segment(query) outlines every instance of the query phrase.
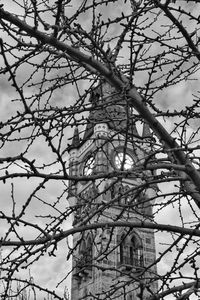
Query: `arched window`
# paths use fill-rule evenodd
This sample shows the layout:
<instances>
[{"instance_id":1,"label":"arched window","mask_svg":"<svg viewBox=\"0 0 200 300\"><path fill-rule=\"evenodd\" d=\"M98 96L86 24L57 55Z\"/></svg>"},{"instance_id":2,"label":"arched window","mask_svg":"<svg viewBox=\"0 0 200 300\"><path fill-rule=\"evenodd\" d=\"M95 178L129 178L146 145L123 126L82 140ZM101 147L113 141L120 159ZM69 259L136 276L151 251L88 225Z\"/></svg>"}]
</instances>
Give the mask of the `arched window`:
<instances>
[{"instance_id":1,"label":"arched window","mask_svg":"<svg viewBox=\"0 0 200 300\"><path fill-rule=\"evenodd\" d=\"M81 242L79 250L79 265L84 268L86 269L90 269L92 268L93 252L93 240L91 235L89 234L85 239L83 236L83 240Z\"/></svg>"},{"instance_id":2,"label":"arched window","mask_svg":"<svg viewBox=\"0 0 200 300\"><path fill-rule=\"evenodd\" d=\"M84 239L81 241L81 242L79 250L79 252L81 255L85 255L84 254L86 251L86 243Z\"/></svg>"},{"instance_id":3,"label":"arched window","mask_svg":"<svg viewBox=\"0 0 200 300\"><path fill-rule=\"evenodd\" d=\"M93 241L91 235L88 235L86 242L85 260L85 262L87 266L88 269L92 269L93 252Z\"/></svg>"},{"instance_id":4,"label":"arched window","mask_svg":"<svg viewBox=\"0 0 200 300\"><path fill-rule=\"evenodd\" d=\"M119 248L119 261L120 265L125 265L131 267L142 267L143 265L143 257L142 244L140 238L135 234L130 235L122 234L119 243L120 241Z\"/></svg>"},{"instance_id":5,"label":"arched window","mask_svg":"<svg viewBox=\"0 0 200 300\"><path fill-rule=\"evenodd\" d=\"M85 236L87 237L82 236L82 240L80 244L79 251L79 256L76 265L76 276L80 277L84 277L88 276L91 277L92 275L92 270L93 252L93 239L91 235Z\"/></svg>"}]
</instances>

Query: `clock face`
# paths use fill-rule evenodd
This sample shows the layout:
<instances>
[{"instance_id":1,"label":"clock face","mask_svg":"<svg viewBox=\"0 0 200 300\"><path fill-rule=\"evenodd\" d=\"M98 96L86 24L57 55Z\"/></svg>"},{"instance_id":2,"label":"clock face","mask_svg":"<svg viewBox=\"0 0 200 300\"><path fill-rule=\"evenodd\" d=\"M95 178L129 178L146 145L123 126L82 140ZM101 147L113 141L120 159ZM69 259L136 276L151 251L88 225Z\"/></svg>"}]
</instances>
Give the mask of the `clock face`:
<instances>
[{"instance_id":1,"label":"clock face","mask_svg":"<svg viewBox=\"0 0 200 300\"><path fill-rule=\"evenodd\" d=\"M134 167L133 166L134 161L132 157L128 154L124 154L124 152L118 152L115 156L114 160L116 168L120 170L121 169L126 170L128 170Z\"/></svg>"},{"instance_id":2,"label":"clock face","mask_svg":"<svg viewBox=\"0 0 200 300\"><path fill-rule=\"evenodd\" d=\"M91 175L93 171L95 163L95 159L94 156L90 156L86 161L84 166L83 173L85 176Z\"/></svg>"}]
</instances>

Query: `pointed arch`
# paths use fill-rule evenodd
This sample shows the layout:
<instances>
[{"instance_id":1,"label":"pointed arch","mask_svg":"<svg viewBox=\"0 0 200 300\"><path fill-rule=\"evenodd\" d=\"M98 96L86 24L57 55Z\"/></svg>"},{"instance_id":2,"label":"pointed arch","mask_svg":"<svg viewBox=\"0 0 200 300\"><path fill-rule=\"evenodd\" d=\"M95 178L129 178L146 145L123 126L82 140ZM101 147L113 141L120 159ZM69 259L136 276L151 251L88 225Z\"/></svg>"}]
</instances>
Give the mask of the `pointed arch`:
<instances>
[{"instance_id":1,"label":"pointed arch","mask_svg":"<svg viewBox=\"0 0 200 300\"><path fill-rule=\"evenodd\" d=\"M138 234L135 231L128 234L126 232L122 232L118 238L119 242L119 264L131 267L135 267L135 268L144 266L143 265L143 248L142 241Z\"/></svg>"},{"instance_id":2,"label":"pointed arch","mask_svg":"<svg viewBox=\"0 0 200 300\"><path fill-rule=\"evenodd\" d=\"M83 237L83 241L82 239L79 249L79 252L81 255L85 253L86 251L86 242Z\"/></svg>"},{"instance_id":3,"label":"pointed arch","mask_svg":"<svg viewBox=\"0 0 200 300\"><path fill-rule=\"evenodd\" d=\"M76 267L76 274L79 278L88 277L92 277L92 273L93 257L93 237L91 233L82 236L82 239L79 248L79 259L77 260Z\"/></svg>"},{"instance_id":4,"label":"pointed arch","mask_svg":"<svg viewBox=\"0 0 200 300\"><path fill-rule=\"evenodd\" d=\"M93 253L93 239L91 234L88 234L87 238L86 239L86 246L85 259L87 266L88 269L92 269Z\"/></svg>"}]
</instances>

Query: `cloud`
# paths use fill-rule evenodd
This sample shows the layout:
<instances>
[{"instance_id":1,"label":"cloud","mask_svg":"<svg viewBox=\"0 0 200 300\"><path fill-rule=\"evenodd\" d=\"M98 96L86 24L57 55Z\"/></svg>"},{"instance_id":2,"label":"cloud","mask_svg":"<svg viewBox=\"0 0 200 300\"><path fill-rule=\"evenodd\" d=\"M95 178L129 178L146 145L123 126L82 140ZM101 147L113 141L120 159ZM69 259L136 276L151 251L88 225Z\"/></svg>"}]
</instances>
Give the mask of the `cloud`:
<instances>
[{"instance_id":1,"label":"cloud","mask_svg":"<svg viewBox=\"0 0 200 300\"><path fill-rule=\"evenodd\" d=\"M63 280L70 271L71 267L71 262L66 260L68 252L68 247L65 239L58 243L58 247L54 254L56 256L51 256L52 247L48 248L46 252L38 260L34 261L37 256L37 253L24 263L23 266L27 269L20 269L16 276L21 279L29 279L29 272L33 278L35 283L51 290L54 289L61 295L63 294L65 286L70 286L70 275L63 281ZM37 198L33 196L25 211L24 215L21 219L32 224L40 227L45 231L46 224L52 222L55 217L59 219L69 206L66 200L66 194L60 198L60 197L63 192L63 184L58 182L50 182L44 191L36 193ZM12 217L13 211L17 217L18 216L35 188L38 184L38 179L32 180L16 179L18 180L14 180L14 194L15 208L11 199L11 186L7 181L7 185L1 185L0 194L1 202L5 214ZM30 226L23 226L19 221L19 226L15 226L15 229L18 235L11 231L7 238L11 240L18 240L18 236L23 237L24 240L36 239L40 232L40 231ZM9 253L13 259L22 253L23 249L19 250L12 254L12 247L4 247L2 250L2 257L6 257ZM11 226L5 221L0 220L0 237L4 237L8 230ZM60 229L66 230L70 228L72 223L70 218L66 218L60 225ZM43 299L43 294L39 294L37 299ZM34 263L29 266L29 264L33 259ZM56 209L54 209L54 205L57 201ZM57 288L56 287L59 282L62 282Z\"/></svg>"},{"instance_id":2,"label":"cloud","mask_svg":"<svg viewBox=\"0 0 200 300\"><path fill-rule=\"evenodd\" d=\"M170 111L176 110L180 110L185 109L185 107L190 105L192 102L193 98L192 91L188 82L183 81L179 83L166 89L162 93L162 98L160 98L159 105L163 107L165 110L170 109Z\"/></svg>"}]
</instances>

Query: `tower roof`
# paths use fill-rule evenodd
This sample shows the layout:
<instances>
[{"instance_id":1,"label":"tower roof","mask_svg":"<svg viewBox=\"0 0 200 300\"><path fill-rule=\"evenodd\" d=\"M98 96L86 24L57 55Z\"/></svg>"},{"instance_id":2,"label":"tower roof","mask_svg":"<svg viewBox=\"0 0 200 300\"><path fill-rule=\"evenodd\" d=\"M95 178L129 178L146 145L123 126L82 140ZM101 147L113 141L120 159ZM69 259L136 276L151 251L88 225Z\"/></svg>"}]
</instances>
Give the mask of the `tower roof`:
<instances>
[{"instance_id":1,"label":"tower roof","mask_svg":"<svg viewBox=\"0 0 200 300\"><path fill-rule=\"evenodd\" d=\"M130 107L128 107L126 98L109 84L104 81L99 84L96 88L94 88L90 96L90 101L92 104L83 140L85 140L90 137L93 133L94 125L100 123L107 123L110 129L116 130L122 133L127 131L127 127L132 135L138 136L138 133L135 124L134 118L131 118L131 114Z\"/></svg>"}]
</instances>

